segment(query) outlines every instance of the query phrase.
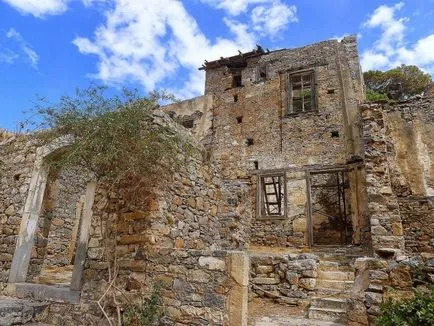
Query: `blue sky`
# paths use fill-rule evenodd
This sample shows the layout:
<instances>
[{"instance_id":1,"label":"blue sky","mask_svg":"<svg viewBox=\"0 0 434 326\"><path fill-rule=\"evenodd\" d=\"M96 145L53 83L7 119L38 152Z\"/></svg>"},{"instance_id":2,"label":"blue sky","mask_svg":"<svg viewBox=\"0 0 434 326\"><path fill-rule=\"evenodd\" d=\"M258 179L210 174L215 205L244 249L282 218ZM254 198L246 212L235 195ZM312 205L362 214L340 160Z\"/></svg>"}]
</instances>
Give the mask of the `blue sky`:
<instances>
[{"instance_id":1,"label":"blue sky","mask_svg":"<svg viewBox=\"0 0 434 326\"><path fill-rule=\"evenodd\" d=\"M236 54L238 50L247 51L259 44L269 49L292 48L332 38L340 38L348 34L358 34L363 70L390 68L402 63L418 65L434 75L434 0L381 1L371 0L172 0L0 0L0 127L16 131L18 122L27 118L23 112L33 106L37 95L56 101L62 94L72 94L76 87L87 87L91 82L108 85L114 92L122 86L136 87L144 93L156 89L167 89L183 99L202 94L204 73L197 70L203 61Z\"/></svg>"}]
</instances>

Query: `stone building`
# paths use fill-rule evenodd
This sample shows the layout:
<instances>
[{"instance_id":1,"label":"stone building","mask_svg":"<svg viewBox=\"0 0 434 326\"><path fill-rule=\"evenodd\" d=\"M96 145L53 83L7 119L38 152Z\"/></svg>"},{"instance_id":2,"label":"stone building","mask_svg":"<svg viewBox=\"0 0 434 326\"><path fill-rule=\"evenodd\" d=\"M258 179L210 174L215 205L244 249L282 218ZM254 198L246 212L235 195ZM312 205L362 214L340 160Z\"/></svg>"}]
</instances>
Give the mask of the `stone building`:
<instances>
[{"instance_id":1,"label":"stone building","mask_svg":"<svg viewBox=\"0 0 434 326\"><path fill-rule=\"evenodd\" d=\"M260 47L250 52L206 62L201 68L206 75L204 96L166 106L154 112L154 122L167 125L190 138L197 150L170 180L146 189L146 200L132 197L126 189L115 196L80 169L49 171L44 164L47 157L53 155L65 145L60 143L38 149L28 136L0 132L0 288L6 297L0 300L0 325L21 324L35 320L54 325L115 325L125 309L151 291L153 285L160 281L165 316L162 322L168 325L292 325L331 323L335 325L374 325L381 301L390 297L401 298L411 296L415 288L434 281L434 229L433 225L434 167L434 123L433 92L429 91L422 97L398 103L365 103L363 81L355 37L346 37L341 41L331 40L295 49L285 49L271 52Z\"/></svg>"}]
</instances>

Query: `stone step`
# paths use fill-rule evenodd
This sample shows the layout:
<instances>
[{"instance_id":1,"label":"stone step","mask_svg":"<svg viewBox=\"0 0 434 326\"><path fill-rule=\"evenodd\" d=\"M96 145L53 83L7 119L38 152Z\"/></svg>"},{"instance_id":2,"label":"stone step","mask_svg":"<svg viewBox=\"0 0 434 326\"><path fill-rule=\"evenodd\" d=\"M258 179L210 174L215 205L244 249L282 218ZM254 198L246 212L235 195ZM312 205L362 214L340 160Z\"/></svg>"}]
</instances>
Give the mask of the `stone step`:
<instances>
[{"instance_id":1,"label":"stone step","mask_svg":"<svg viewBox=\"0 0 434 326\"><path fill-rule=\"evenodd\" d=\"M354 281L355 277L354 272L350 271L331 271L319 270L318 273L318 278L321 279L333 280L348 281Z\"/></svg>"},{"instance_id":2,"label":"stone step","mask_svg":"<svg viewBox=\"0 0 434 326\"><path fill-rule=\"evenodd\" d=\"M317 279L316 287L319 288L331 289L338 290L350 290L353 286L354 282L352 281L348 281L334 280L320 279L321 278Z\"/></svg>"},{"instance_id":3,"label":"stone step","mask_svg":"<svg viewBox=\"0 0 434 326\"><path fill-rule=\"evenodd\" d=\"M313 297L312 300L311 307L315 308L336 309L346 310L348 306L347 300L344 298L340 298L326 297L328 298L320 297Z\"/></svg>"},{"instance_id":4,"label":"stone step","mask_svg":"<svg viewBox=\"0 0 434 326\"><path fill-rule=\"evenodd\" d=\"M342 264L338 262L332 261L320 261L318 268L319 271L336 271L349 272L353 272L355 271L354 267L348 264Z\"/></svg>"},{"instance_id":5,"label":"stone step","mask_svg":"<svg viewBox=\"0 0 434 326\"><path fill-rule=\"evenodd\" d=\"M342 309L319 308L317 308L311 307L308 311L308 315L309 319L334 322L341 323L345 324L347 320L347 314L346 310Z\"/></svg>"},{"instance_id":6,"label":"stone step","mask_svg":"<svg viewBox=\"0 0 434 326\"><path fill-rule=\"evenodd\" d=\"M310 319L298 317L290 317L275 316L271 317L264 317L254 322L249 322L249 325L256 326L344 326L346 324L327 321Z\"/></svg>"},{"instance_id":7,"label":"stone step","mask_svg":"<svg viewBox=\"0 0 434 326\"><path fill-rule=\"evenodd\" d=\"M45 302L36 302L30 301L7 297L0 297L0 325L20 325L32 322L38 319L43 315L44 315L49 306L49 304Z\"/></svg>"},{"instance_id":8,"label":"stone step","mask_svg":"<svg viewBox=\"0 0 434 326\"><path fill-rule=\"evenodd\" d=\"M343 290L328 288L316 288L316 293L317 297L328 298L332 298L343 299L351 297L351 291Z\"/></svg>"}]
</instances>

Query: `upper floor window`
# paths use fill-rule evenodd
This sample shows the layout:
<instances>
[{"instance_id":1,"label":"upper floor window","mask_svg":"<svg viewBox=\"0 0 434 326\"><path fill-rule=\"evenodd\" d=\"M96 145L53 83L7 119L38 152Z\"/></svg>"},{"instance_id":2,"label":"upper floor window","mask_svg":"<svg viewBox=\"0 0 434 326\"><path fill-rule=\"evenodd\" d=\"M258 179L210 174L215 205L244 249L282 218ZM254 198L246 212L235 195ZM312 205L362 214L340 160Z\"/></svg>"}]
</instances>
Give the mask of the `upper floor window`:
<instances>
[{"instance_id":1,"label":"upper floor window","mask_svg":"<svg viewBox=\"0 0 434 326\"><path fill-rule=\"evenodd\" d=\"M237 71L232 73L232 87L234 88L241 87L242 85L242 78L241 71Z\"/></svg>"},{"instance_id":2,"label":"upper floor window","mask_svg":"<svg viewBox=\"0 0 434 326\"><path fill-rule=\"evenodd\" d=\"M303 71L305 72L294 73L288 75L288 105L287 110L288 114L294 114L312 111L316 109L315 103L314 80L314 71Z\"/></svg>"},{"instance_id":3,"label":"upper floor window","mask_svg":"<svg viewBox=\"0 0 434 326\"><path fill-rule=\"evenodd\" d=\"M265 81L266 81L267 77L267 67L268 66L264 65L256 68L256 81L260 82Z\"/></svg>"}]
</instances>

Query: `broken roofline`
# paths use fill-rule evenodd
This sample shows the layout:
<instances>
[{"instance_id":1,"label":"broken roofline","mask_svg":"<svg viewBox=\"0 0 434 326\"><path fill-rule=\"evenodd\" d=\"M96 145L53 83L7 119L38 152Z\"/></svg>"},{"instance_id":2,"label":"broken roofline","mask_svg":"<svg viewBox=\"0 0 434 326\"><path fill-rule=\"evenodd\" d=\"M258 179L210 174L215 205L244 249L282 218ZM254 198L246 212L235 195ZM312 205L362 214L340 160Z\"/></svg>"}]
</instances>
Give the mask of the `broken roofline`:
<instances>
[{"instance_id":1,"label":"broken roofline","mask_svg":"<svg viewBox=\"0 0 434 326\"><path fill-rule=\"evenodd\" d=\"M258 45L257 44L257 48L249 52L243 53L240 50L238 55L232 56L226 58L222 57L216 60L208 62L206 59L204 63L198 70L205 70L217 68L223 66L227 66L233 64L240 64L245 63L246 59L257 57L266 54L281 51L287 49L282 49L271 51L268 49L264 50L262 46ZM353 41L357 40L357 34L351 34L346 36L340 40L336 38L334 38L314 43L304 46L298 48L308 47L322 43L329 42L344 42Z\"/></svg>"},{"instance_id":2,"label":"broken roofline","mask_svg":"<svg viewBox=\"0 0 434 326\"><path fill-rule=\"evenodd\" d=\"M225 58L221 57L220 59L208 62L206 59L202 67L198 68L200 70L204 70L217 68L225 65L229 65L232 63L242 63L247 59L259 56L263 54L271 52L267 48L266 52L260 45L257 45L257 48L249 52L243 53L240 50L238 55L233 56Z\"/></svg>"}]
</instances>

